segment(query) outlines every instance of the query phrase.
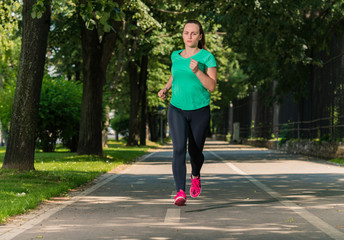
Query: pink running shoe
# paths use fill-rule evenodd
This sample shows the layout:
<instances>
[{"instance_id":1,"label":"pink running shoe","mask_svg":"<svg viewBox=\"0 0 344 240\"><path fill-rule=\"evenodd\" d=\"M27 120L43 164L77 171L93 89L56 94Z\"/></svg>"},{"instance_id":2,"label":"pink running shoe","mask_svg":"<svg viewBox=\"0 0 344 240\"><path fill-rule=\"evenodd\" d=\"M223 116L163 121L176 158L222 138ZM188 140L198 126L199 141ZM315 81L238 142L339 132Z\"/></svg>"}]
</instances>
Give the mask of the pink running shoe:
<instances>
[{"instance_id":1,"label":"pink running shoe","mask_svg":"<svg viewBox=\"0 0 344 240\"><path fill-rule=\"evenodd\" d=\"M198 197L201 192L201 185L200 176L196 178L192 178L192 175L191 177L191 181L190 194L192 198L194 198Z\"/></svg>"},{"instance_id":2,"label":"pink running shoe","mask_svg":"<svg viewBox=\"0 0 344 240\"><path fill-rule=\"evenodd\" d=\"M181 188L175 197L174 200L174 204L178 206L184 206L186 201L186 195L185 193Z\"/></svg>"}]
</instances>

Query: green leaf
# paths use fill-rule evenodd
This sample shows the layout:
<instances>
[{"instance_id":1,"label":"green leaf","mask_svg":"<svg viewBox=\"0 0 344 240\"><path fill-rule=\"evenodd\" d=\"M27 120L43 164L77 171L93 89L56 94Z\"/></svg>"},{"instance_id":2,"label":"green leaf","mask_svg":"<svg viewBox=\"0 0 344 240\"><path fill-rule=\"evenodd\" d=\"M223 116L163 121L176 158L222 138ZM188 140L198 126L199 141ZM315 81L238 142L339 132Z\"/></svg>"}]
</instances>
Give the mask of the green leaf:
<instances>
[{"instance_id":1,"label":"green leaf","mask_svg":"<svg viewBox=\"0 0 344 240\"><path fill-rule=\"evenodd\" d=\"M118 14L116 13L114 17L114 20L117 21L122 21L123 17L124 18L123 14Z\"/></svg>"},{"instance_id":2,"label":"green leaf","mask_svg":"<svg viewBox=\"0 0 344 240\"><path fill-rule=\"evenodd\" d=\"M101 18L100 19L101 24L106 25L108 20L110 16L110 13L109 12L105 12Z\"/></svg>"},{"instance_id":3,"label":"green leaf","mask_svg":"<svg viewBox=\"0 0 344 240\"><path fill-rule=\"evenodd\" d=\"M93 30L95 26L95 21L92 19L88 19L90 20L86 21L85 25L88 30Z\"/></svg>"},{"instance_id":4,"label":"green leaf","mask_svg":"<svg viewBox=\"0 0 344 240\"><path fill-rule=\"evenodd\" d=\"M111 28L112 27L108 24L104 25L104 31L106 32L110 32Z\"/></svg>"},{"instance_id":5,"label":"green leaf","mask_svg":"<svg viewBox=\"0 0 344 240\"><path fill-rule=\"evenodd\" d=\"M37 19L40 19L42 17L43 13L44 12L40 11L38 12L37 13Z\"/></svg>"}]
</instances>

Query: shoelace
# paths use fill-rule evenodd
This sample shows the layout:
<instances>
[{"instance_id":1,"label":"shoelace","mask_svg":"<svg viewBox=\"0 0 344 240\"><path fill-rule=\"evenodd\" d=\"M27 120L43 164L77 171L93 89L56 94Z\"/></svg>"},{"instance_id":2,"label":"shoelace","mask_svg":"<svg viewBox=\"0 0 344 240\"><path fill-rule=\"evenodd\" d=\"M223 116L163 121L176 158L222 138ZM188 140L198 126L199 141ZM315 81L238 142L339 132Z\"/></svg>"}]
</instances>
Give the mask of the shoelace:
<instances>
[{"instance_id":1,"label":"shoelace","mask_svg":"<svg viewBox=\"0 0 344 240\"><path fill-rule=\"evenodd\" d=\"M178 192L174 199L175 199L176 202L178 198L184 198L182 199L186 200L186 196L185 193L180 191L181 192Z\"/></svg>"},{"instance_id":2,"label":"shoelace","mask_svg":"<svg viewBox=\"0 0 344 240\"><path fill-rule=\"evenodd\" d=\"M198 179L192 179L191 183L192 185L192 187L195 192L199 192L200 186L200 180Z\"/></svg>"},{"instance_id":3,"label":"shoelace","mask_svg":"<svg viewBox=\"0 0 344 240\"><path fill-rule=\"evenodd\" d=\"M181 191L179 192L178 193L176 197L184 197L183 191L182 193Z\"/></svg>"}]
</instances>

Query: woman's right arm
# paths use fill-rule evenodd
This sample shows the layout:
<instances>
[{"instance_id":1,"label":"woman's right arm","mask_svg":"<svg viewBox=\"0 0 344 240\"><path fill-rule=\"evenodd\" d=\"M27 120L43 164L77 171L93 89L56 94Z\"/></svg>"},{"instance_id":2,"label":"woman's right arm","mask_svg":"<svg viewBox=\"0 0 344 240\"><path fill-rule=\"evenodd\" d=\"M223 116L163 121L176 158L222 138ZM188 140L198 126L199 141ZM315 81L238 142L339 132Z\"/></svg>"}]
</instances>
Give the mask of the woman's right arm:
<instances>
[{"instance_id":1,"label":"woman's right arm","mask_svg":"<svg viewBox=\"0 0 344 240\"><path fill-rule=\"evenodd\" d=\"M168 81L163 89L159 91L158 96L163 100L167 99L166 98L166 94L172 87L172 79L173 81L172 75L171 75Z\"/></svg>"}]
</instances>

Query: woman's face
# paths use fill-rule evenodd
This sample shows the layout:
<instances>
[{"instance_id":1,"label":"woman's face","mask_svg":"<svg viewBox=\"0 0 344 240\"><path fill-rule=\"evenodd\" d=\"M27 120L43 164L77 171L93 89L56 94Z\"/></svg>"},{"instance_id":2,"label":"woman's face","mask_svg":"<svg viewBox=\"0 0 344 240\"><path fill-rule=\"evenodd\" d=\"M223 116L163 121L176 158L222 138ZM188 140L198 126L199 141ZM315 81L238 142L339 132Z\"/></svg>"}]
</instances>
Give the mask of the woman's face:
<instances>
[{"instance_id":1,"label":"woman's face","mask_svg":"<svg viewBox=\"0 0 344 240\"><path fill-rule=\"evenodd\" d=\"M189 23L185 25L183 32L183 38L185 46L188 47L194 48L198 46L198 42L201 40L202 36L200 33L200 30L197 24L191 23Z\"/></svg>"}]
</instances>

